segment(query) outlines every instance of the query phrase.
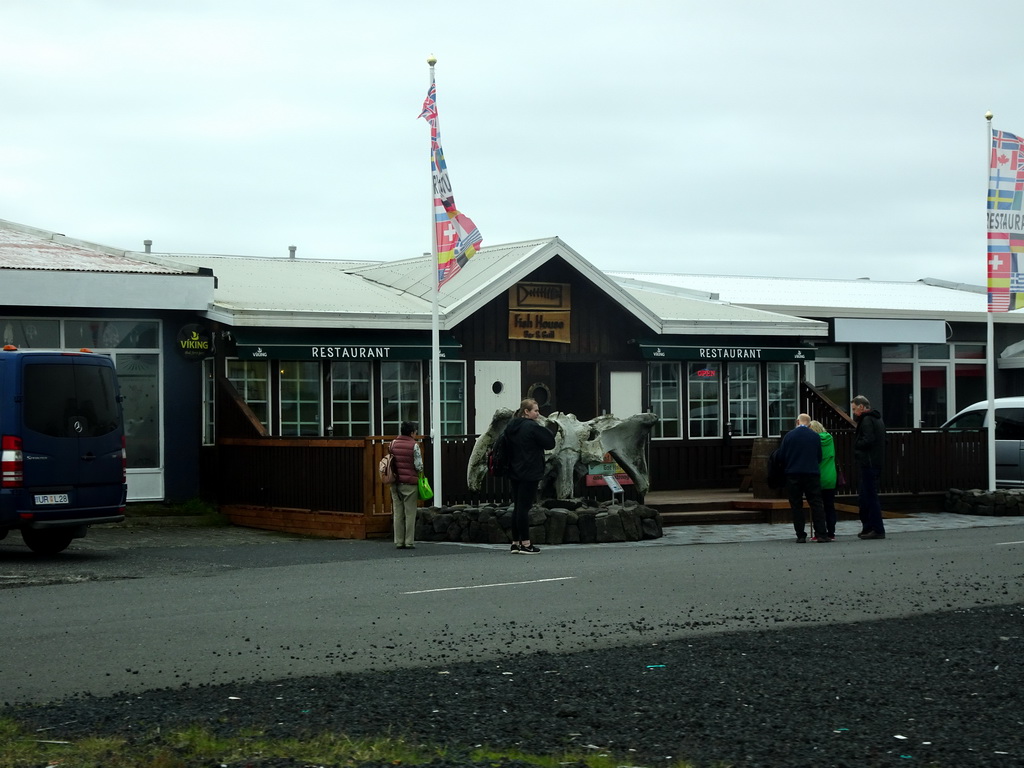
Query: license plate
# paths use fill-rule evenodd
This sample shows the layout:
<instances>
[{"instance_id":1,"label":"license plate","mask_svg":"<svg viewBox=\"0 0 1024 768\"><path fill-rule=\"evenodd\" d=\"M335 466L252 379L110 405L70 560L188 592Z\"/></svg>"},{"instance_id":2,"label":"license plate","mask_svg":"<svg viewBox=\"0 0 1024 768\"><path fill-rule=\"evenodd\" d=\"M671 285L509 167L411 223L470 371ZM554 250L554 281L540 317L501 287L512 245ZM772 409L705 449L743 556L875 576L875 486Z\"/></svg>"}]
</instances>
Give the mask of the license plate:
<instances>
[{"instance_id":1,"label":"license plate","mask_svg":"<svg viewBox=\"0 0 1024 768\"><path fill-rule=\"evenodd\" d=\"M68 494L37 494L35 497L35 503L37 506L67 504L69 503L69 498Z\"/></svg>"}]
</instances>

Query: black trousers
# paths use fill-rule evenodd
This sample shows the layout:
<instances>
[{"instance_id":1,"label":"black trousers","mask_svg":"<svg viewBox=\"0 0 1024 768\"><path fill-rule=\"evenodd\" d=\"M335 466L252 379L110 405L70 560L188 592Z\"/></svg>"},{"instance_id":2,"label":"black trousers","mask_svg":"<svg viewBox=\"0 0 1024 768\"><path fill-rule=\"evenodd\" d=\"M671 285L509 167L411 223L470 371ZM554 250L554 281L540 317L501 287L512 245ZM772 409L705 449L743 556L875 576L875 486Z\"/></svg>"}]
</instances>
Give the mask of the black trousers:
<instances>
[{"instance_id":1,"label":"black trousers","mask_svg":"<svg viewBox=\"0 0 1024 768\"><path fill-rule=\"evenodd\" d=\"M816 536L827 536L827 529L824 515L819 474L786 474L788 496L793 518L793 524L797 536L802 539L806 534L805 524L806 520L803 503L805 497L810 508L814 532Z\"/></svg>"},{"instance_id":2,"label":"black trousers","mask_svg":"<svg viewBox=\"0 0 1024 768\"><path fill-rule=\"evenodd\" d=\"M529 514L536 498L538 481L510 479L514 502L511 530L513 542L530 541Z\"/></svg>"}]
</instances>

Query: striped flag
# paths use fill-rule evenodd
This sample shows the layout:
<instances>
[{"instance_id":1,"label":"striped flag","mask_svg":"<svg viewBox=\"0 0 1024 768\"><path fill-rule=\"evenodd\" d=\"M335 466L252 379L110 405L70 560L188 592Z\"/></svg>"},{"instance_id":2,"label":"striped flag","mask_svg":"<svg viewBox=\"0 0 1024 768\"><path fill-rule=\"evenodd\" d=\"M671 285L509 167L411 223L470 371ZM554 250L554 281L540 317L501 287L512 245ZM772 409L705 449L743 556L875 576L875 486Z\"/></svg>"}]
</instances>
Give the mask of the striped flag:
<instances>
[{"instance_id":1,"label":"striped flag","mask_svg":"<svg viewBox=\"0 0 1024 768\"><path fill-rule=\"evenodd\" d=\"M988 312L1002 312L1024 308L1024 259L1019 258L1024 252L1024 211L1021 206L1024 201L1024 150L1021 139L1012 134L993 130L990 151L990 177L987 204L988 256Z\"/></svg>"},{"instance_id":2,"label":"striped flag","mask_svg":"<svg viewBox=\"0 0 1024 768\"><path fill-rule=\"evenodd\" d=\"M437 250L437 287L439 288L458 273L468 260L477 252L482 241L482 234L469 217L457 210L454 199L440 140L436 99L436 86L432 79L420 116L427 120L430 126L431 146L431 161L434 201L434 221Z\"/></svg>"}]
</instances>

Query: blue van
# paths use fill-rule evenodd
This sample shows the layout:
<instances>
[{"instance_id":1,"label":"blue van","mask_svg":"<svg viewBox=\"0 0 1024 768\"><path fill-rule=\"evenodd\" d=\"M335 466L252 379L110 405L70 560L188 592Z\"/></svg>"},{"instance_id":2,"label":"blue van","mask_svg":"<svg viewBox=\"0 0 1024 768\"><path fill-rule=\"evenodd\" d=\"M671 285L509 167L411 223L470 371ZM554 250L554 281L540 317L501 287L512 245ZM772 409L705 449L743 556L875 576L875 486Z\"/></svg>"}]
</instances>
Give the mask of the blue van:
<instances>
[{"instance_id":1,"label":"blue van","mask_svg":"<svg viewBox=\"0 0 1024 768\"><path fill-rule=\"evenodd\" d=\"M12 530L19 529L26 545L37 554L56 554L67 548L73 539L85 536L89 525L123 522L126 503L126 455L121 400L114 363L109 357L89 352L21 350L9 345L0 349L0 540Z\"/></svg>"}]
</instances>

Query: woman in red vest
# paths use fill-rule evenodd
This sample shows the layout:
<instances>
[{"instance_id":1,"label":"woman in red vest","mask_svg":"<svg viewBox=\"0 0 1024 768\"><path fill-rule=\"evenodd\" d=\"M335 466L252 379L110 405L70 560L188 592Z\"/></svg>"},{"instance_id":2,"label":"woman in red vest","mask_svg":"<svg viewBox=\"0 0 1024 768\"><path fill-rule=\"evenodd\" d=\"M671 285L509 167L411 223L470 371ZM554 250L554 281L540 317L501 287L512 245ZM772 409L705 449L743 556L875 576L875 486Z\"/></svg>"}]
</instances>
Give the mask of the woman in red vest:
<instances>
[{"instance_id":1,"label":"woman in red vest","mask_svg":"<svg viewBox=\"0 0 1024 768\"><path fill-rule=\"evenodd\" d=\"M423 462L419 444L416 440L417 424L406 421L401 424L401 435L393 440L389 448L394 457L394 465L397 481L391 485L391 493L393 508L394 543L397 549L414 549L416 517L419 494L418 489L419 474L423 471Z\"/></svg>"}]
</instances>

